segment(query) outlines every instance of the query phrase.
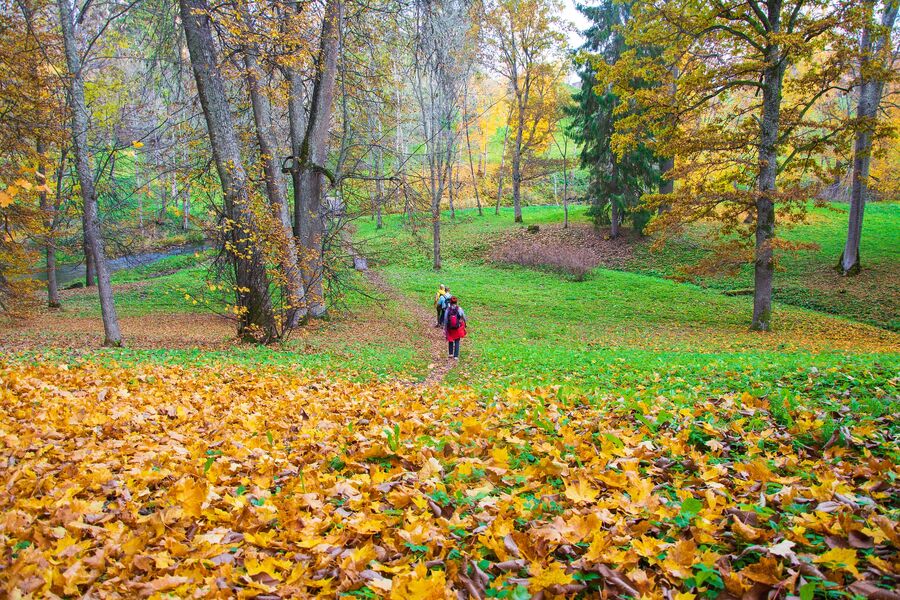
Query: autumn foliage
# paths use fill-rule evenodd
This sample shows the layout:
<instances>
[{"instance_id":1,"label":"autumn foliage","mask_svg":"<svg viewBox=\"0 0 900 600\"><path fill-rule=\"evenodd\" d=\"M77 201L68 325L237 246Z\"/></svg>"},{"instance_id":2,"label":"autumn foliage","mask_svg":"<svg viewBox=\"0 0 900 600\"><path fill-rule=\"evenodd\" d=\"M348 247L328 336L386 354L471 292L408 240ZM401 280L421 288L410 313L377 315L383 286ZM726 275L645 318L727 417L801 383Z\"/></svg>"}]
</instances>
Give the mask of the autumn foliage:
<instances>
[{"instance_id":1,"label":"autumn foliage","mask_svg":"<svg viewBox=\"0 0 900 600\"><path fill-rule=\"evenodd\" d=\"M808 598L827 589L874 597L891 597L900 545L896 521L896 429L889 418L862 418L853 425L835 426L831 415L816 413L802 393L783 400L734 391L691 405L665 395L640 401L563 394L553 387L530 393L513 390L487 401L466 390L436 390L400 384L365 384L229 368L8 364L0 368L0 458L7 472L0 494L0 586L8 596L181 597L335 597L345 592L368 597L420 598L565 596L673 598L760 597L776 590Z\"/></svg>"}]
</instances>

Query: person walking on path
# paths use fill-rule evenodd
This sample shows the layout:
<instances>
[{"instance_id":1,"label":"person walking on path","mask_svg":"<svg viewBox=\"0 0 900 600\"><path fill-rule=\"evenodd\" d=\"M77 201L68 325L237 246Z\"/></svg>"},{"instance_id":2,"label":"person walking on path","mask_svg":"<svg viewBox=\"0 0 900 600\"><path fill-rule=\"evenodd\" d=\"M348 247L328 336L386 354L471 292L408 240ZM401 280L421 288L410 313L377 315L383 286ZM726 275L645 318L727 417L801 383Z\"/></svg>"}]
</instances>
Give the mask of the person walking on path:
<instances>
[{"instance_id":1,"label":"person walking on path","mask_svg":"<svg viewBox=\"0 0 900 600\"><path fill-rule=\"evenodd\" d=\"M450 288L442 284L441 284L440 289L436 298L435 302L437 313L437 322L435 327L441 327L443 324L443 316L446 310L449 305L449 301L451 297Z\"/></svg>"},{"instance_id":2,"label":"person walking on path","mask_svg":"<svg viewBox=\"0 0 900 600\"><path fill-rule=\"evenodd\" d=\"M434 300L434 305L436 309L436 315L437 321L434 327L440 327L442 324L443 314L445 310L444 299L447 287L443 284L440 284Z\"/></svg>"},{"instance_id":3,"label":"person walking on path","mask_svg":"<svg viewBox=\"0 0 900 600\"><path fill-rule=\"evenodd\" d=\"M459 356L461 339L466 336L466 326L467 322L465 314L456 297L452 296L443 316L443 325L446 338L448 342L448 358L458 360Z\"/></svg>"}]
</instances>

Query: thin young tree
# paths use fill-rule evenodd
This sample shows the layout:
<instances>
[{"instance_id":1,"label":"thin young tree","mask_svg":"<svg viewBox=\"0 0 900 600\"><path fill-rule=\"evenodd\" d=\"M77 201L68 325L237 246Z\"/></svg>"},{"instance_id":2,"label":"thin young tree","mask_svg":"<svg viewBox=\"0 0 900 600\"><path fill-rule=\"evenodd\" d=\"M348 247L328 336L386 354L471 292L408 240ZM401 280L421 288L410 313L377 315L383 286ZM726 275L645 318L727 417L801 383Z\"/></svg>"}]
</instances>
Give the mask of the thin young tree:
<instances>
[{"instance_id":1,"label":"thin young tree","mask_svg":"<svg viewBox=\"0 0 900 600\"><path fill-rule=\"evenodd\" d=\"M472 64L471 51L468 38L470 26L467 3L462 0L440 0L428 2L420 1L414 5L415 41L413 68L413 91L419 107L420 122L427 169L427 184L432 224L433 269L441 269L441 205L444 194L451 187L452 164L456 149L458 134L457 126L461 109L463 85L468 78Z\"/></svg>"},{"instance_id":2,"label":"thin young tree","mask_svg":"<svg viewBox=\"0 0 900 600\"><path fill-rule=\"evenodd\" d=\"M90 125L90 118L85 97L82 50L78 42L77 26L74 9L69 0L57 0L67 71L67 98L70 106L71 136L76 171L81 193L85 250L96 274L105 339L104 345L121 346L123 341L116 310L100 225L94 170L90 153L88 137ZM78 11L80 23L88 5Z\"/></svg>"}]
</instances>

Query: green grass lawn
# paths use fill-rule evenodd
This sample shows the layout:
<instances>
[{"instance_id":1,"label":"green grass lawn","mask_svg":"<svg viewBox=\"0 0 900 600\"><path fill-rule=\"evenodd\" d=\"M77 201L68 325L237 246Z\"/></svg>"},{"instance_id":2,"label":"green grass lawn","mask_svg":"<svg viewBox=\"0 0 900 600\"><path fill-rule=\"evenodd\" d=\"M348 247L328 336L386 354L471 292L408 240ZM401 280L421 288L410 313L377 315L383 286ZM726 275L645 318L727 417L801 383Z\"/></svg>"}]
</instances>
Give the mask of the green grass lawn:
<instances>
[{"instance_id":1,"label":"green grass lawn","mask_svg":"<svg viewBox=\"0 0 900 600\"><path fill-rule=\"evenodd\" d=\"M847 205L839 204L810 208L807 223L782 228L778 234L792 242L816 245L815 249L779 253L773 296L782 303L837 315L895 331L900 330L900 238L896 225L900 220L900 203L883 203L868 204L862 247L863 273L853 278L841 277L834 269L844 245ZM472 210L459 210L454 221L445 216L443 255L449 262L458 259L480 262L504 230L519 227L511 218L511 209L505 207L497 217L491 207L481 218ZM389 217L383 230L377 231L369 220L359 221L357 238L362 240L376 259L393 265L426 266L430 260L431 244L429 224L425 220L414 234L398 217ZM694 226L683 236L670 242L660 251L651 251L649 241L635 244L633 256L621 269L655 277L678 277L680 267L695 263L711 251L702 226ZM720 292L752 289L752 265L745 265L736 275L718 274L700 278L694 283ZM555 206L525 206L524 211L525 224L557 224L562 222L562 209ZM570 206L570 221L583 224L590 222L584 205Z\"/></svg>"},{"instance_id":2,"label":"green grass lawn","mask_svg":"<svg viewBox=\"0 0 900 600\"><path fill-rule=\"evenodd\" d=\"M818 249L783 253L779 256L774 286L774 298L782 302L844 316L894 330L900 330L900 232L900 202L882 202L867 204L861 247L862 272L857 277L843 278L834 269L841 254L846 237L847 205L835 203L824 207L810 207L807 223L779 229L778 234L791 242L816 245ZM657 276L674 276L679 266L693 263L708 253L708 244L703 237L702 228L696 227L687 235L670 243L660 252L651 252L647 246L638 246L633 260L626 266L629 270ZM737 275L712 275L701 279L700 284L717 290L736 290L752 288L752 265L745 265Z\"/></svg>"},{"instance_id":3,"label":"green grass lawn","mask_svg":"<svg viewBox=\"0 0 900 600\"><path fill-rule=\"evenodd\" d=\"M377 231L369 220L357 221L356 239L373 264L399 292L428 308L438 283L448 283L461 300L471 319L470 336L464 341L463 360L448 376L448 384L471 386L489 397L522 388L552 387L562 394L574 389L649 401L660 395L691 400L737 390L786 398L803 395L823 403L849 404L870 413L896 409L900 335L859 322L777 302L774 313L775 332L760 335L747 330L752 300L747 296L728 297L719 292L739 283L719 281L707 288L656 277L649 258L638 250L630 267L642 273L598 269L580 283L555 273L493 264L485 257L504 231L514 226L509 208L498 216L459 210L456 220L444 219L443 240L444 269L438 274L431 269L430 232L426 220L413 230L397 215L387 215L384 229ZM350 274L355 284L331 319L302 330L283 343L270 347L240 345L206 349L143 347L75 353L38 347L26 356L70 360L97 359L121 363L160 362L183 364L232 363L270 369L297 369L334 373L354 379L382 378L423 379L429 370L431 332L400 306L377 295L358 274ZM155 316L182 315L187 328L192 318L222 309L219 299L207 289L207 256L178 256L115 275L117 308L124 318L152 324ZM885 231L872 237L862 254L869 264L891 265L895 258ZM82 292L66 298L63 317L98 317L95 294ZM563 216L559 207L527 207L526 224L557 224ZM830 214L814 211L812 223L792 233L818 239L817 227L835 227ZM781 277L794 274L793 285L802 285L801 273L816 261L798 259ZM872 219L874 233L885 229L894 205L878 206L888 212ZM588 223L584 206L571 208L572 222ZM830 254L823 246L818 263Z\"/></svg>"},{"instance_id":4,"label":"green grass lawn","mask_svg":"<svg viewBox=\"0 0 900 600\"><path fill-rule=\"evenodd\" d=\"M746 330L752 306L750 297L726 297L717 291L642 274L598 269L585 282L575 282L556 274L521 268L492 265L483 258L501 229L512 224L511 211L505 210L500 217L463 212L443 227L444 269L438 274L431 269L430 240L426 227L413 234L396 216L389 217L383 230L377 232L369 221L359 222L357 234L390 282L403 292L428 304L439 281L446 283L458 294L472 321L471 334L464 342L464 360L450 375L450 382L469 384L489 394L505 393L506 388L551 386L570 387L646 397L680 395L692 398L738 389L761 394L802 392L825 401L846 393L855 401L872 402L871 410L883 410L885 397L897 394L896 374L900 368L897 334L777 302L774 315L777 332L759 335ZM552 223L560 220L562 211L554 207L526 208L525 223ZM572 214L575 221L586 221L583 207Z\"/></svg>"}]
</instances>

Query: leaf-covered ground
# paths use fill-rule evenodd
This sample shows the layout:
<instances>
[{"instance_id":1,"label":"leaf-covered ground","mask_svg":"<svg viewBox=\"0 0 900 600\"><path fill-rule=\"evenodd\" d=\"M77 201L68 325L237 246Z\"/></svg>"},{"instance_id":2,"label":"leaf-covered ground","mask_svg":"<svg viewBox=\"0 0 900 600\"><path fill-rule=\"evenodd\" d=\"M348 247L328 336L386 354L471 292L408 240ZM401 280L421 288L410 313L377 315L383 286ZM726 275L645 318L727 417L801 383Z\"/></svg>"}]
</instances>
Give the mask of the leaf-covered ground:
<instances>
[{"instance_id":1,"label":"leaf-covered ground","mask_svg":"<svg viewBox=\"0 0 900 600\"><path fill-rule=\"evenodd\" d=\"M530 392L510 390L491 399L475 392L385 383L357 383L227 367L53 365L18 362L0 366L0 586L9 597L237 597L342 596L407 598L530 597L763 598L769 596L895 598L900 557L896 379L867 390L884 408L857 416L840 409L827 412L800 391L760 398L740 390L692 402L678 396L584 395L549 387Z\"/></svg>"}]
</instances>

